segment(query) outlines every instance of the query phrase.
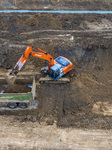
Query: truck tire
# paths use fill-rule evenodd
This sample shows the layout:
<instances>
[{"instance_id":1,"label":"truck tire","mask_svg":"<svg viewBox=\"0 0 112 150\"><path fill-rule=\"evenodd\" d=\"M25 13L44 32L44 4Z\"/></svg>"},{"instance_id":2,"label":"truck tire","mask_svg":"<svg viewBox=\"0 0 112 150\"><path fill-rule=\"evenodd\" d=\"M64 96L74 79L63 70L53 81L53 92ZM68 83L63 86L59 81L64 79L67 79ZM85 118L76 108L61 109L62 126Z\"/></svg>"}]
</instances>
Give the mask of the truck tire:
<instances>
[{"instance_id":1,"label":"truck tire","mask_svg":"<svg viewBox=\"0 0 112 150\"><path fill-rule=\"evenodd\" d=\"M24 102L18 104L20 105L17 105L21 108L27 108L28 106L28 104L26 103L22 103Z\"/></svg>"},{"instance_id":2,"label":"truck tire","mask_svg":"<svg viewBox=\"0 0 112 150\"><path fill-rule=\"evenodd\" d=\"M17 103L9 102L7 105L7 107L11 108L12 109L13 109L17 108Z\"/></svg>"}]
</instances>

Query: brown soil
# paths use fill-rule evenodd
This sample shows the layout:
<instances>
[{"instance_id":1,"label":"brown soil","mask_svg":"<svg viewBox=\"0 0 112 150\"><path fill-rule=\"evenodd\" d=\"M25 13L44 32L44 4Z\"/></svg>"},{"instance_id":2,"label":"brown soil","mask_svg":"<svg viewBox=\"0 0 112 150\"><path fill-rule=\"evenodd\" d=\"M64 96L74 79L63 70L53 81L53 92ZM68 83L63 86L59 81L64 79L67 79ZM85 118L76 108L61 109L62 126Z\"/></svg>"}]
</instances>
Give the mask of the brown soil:
<instances>
[{"instance_id":1,"label":"brown soil","mask_svg":"<svg viewBox=\"0 0 112 150\"><path fill-rule=\"evenodd\" d=\"M37 90L38 96L37 100L39 101L39 109L40 109L39 113L39 117L47 122L47 124L53 124L54 120L57 120L57 125L59 126L66 127L73 126L77 128L81 128L102 129L111 129L112 125L112 118L109 114L109 111L105 116L105 110L101 110L99 111L103 113L96 114L96 113L97 112L93 111L92 112L93 106L96 102L107 102L111 105L112 103L111 98L112 94L111 93L112 89L111 85L105 82L106 80L100 76L100 78L97 77L97 80L94 74L96 72L93 72L93 75L89 73L83 73L85 72L78 74L73 78L71 80L71 84L65 85L46 85L42 86ZM110 114L112 110L110 108ZM109 71L107 74L108 74L109 77ZM100 74L102 74L101 71Z\"/></svg>"},{"instance_id":2,"label":"brown soil","mask_svg":"<svg viewBox=\"0 0 112 150\"><path fill-rule=\"evenodd\" d=\"M76 14L73 15L67 14L12 14L8 15L3 13L0 17L2 21L0 24L0 40L1 44L0 45L1 50L0 53L1 65L0 63L1 68L9 68L15 64L28 45L33 45L38 47L50 53L55 58L61 55L67 57L72 61L74 66L74 70L66 76L70 78L71 81L70 84L64 85L48 85L50 84L42 85L37 86L37 95L38 109L36 110L20 111L19 114L23 115L19 119L25 122L31 120L29 121L33 121L33 119L40 122L44 121L48 124L52 124L56 121L58 126L65 127L73 126L77 128L87 128L94 129L92 128L103 129L112 129L112 118L110 114L104 109L100 109L100 112L96 114L93 108L96 104L107 104L111 106L112 88L112 44L111 40L112 36L112 25L111 21L112 15L108 15ZM30 57L23 69L29 71L27 72L38 70L36 71L40 71L41 67L45 66L46 62L37 58ZM8 114L14 114L14 111ZM111 112L111 108L107 111ZM30 118L27 114L31 115ZM33 65L35 67L30 67ZM18 115L18 111L16 114Z\"/></svg>"},{"instance_id":3,"label":"brown soil","mask_svg":"<svg viewBox=\"0 0 112 150\"><path fill-rule=\"evenodd\" d=\"M15 85L11 85L6 88L4 92L5 93L26 93L31 91L31 88L26 85L22 85L16 84Z\"/></svg>"},{"instance_id":4,"label":"brown soil","mask_svg":"<svg viewBox=\"0 0 112 150\"><path fill-rule=\"evenodd\" d=\"M111 49L111 25L112 27L111 18L112 15L85 14L29 14L20 15L22 14L14 14L16 15L10 14L11 15L4 14L6 15L0 15L1 22L0 23L0 50L1 48L0 55L0 67L5 68L11 68L15 65L17 61L28 45L32 45L40 48L50 53L54 58L60 55L67 57L75 64L79 64L79 61L83 59L88 61L97 54L97 50L106 51ZM39 67L46 65L44 60L39 59L30 57L27 63L30 69L30 65L33 64L37 66L36 70L40 70ZM35 49L32 50L36 51Z\"/></svg>"},{"instance_id":5,"label":"brown soil","mask_svg":"<svg viewBox=\"0 0 112 150\"><path fill-rule=\"evenodd\" d=\"M64 129L60 128L57 128L55 123L51 126L46 126L45 122L41 123L30 121L19 121L20 117L8 116L0 116L0 140L1 144L0 145L0 149L4 150L8 149L13 150L36 150L40 149L45 150L66 150L72 150L80 149L91 150L99 149L108 150L106 149L111 150L112 144L112 132L110 129L109 131L105 130L87 130L68 128Z\"/></svg>"},{"instance_id":6,"label":"brown soil","mask_svg":"<svg viewBox=\"0 0 112 150\"><path fill-rule=\"evenodd\" d=\"M110 0L81 0L82 1L76 0L62 0L64 1L60 0L29 0L31 1L21 0L18 1L14 0L1 0L0 3L0 9L35 9L44 10L42 9L49 10L111 10L112 1Z\"/></svg>"},{"instance_id":7,"label":"brown soil","mask_svg":"<svg viewBox=\"0 0 112 150\"><path fill-rule=\"evenodd\" d=\"M67 57L73 62L74 70L65 76L71 79L70 84L62 84L58 85L48 84L37 85L37 99L38 107L37 109L21 110L12 110L0 109L0 114L5 115L0 117L0 149L57 149L105 149L103 150L111 149L112 145L112 122L112 43L112 15L84 14L0 14L0 73L4 73L3 69L8 69L13 67L28 45L34 45L50 53L54 58L60 55ZM96 10L111 10L112 0L81 0L81 2L78 0L63 0L65 1L57 0L37 0L25 1L21 0L17 1L13 0L0 0L0 9L51 9ZM46 61L30 57L26 63L22 71L30 72L33 74L34 71L40 71L41 67L46 65ZM24 92L32 91L27 87L21 86L17 86L17 90L15 87L8 87L7 92L11 92L15 90L20 93L21 90L27 90ZM0 90L4 90L4 87L0 86ZM78 130L71 128L70 127L78 128ZM90 129L98 129L96 130L88 130ZM64 127L69 127L68 129Z\"/></svg>"}]
</instances>

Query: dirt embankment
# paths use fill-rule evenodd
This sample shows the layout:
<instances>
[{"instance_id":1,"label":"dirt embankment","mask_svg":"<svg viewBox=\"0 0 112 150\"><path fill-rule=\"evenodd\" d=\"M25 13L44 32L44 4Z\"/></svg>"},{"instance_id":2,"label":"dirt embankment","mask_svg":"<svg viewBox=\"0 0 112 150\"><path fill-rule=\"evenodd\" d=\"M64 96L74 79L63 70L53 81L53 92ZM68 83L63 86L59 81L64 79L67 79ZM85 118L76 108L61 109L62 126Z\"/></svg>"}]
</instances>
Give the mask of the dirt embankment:
<instances>
[{"instance_id":1,"label":"dirt embankment","mask_svg":"<svg viewBox=\"0 0 112 150\"><path fill-rule=\"evenodd\" d=\"M0 42L1 42L0 46L1 68L8 68L15 65L15 64L25 49L27 45L35 45L40 48L48 52L55 57L62 55L68 58L73 62L74 68L73 72L67 75L71 80L71 83L67 85L41 85L37 87L37 93L38 109L33 112L29 111L28 114L32 113L35 117L35 120L40 122L44 121L48 124L52 124L56 121L58 126L62 126L65 127L69 126L88 128L111 129L112 127L111 101L112 93L111 94L112 88L112 61L112 45L111 41L112 37L112 30L111 15L93 15L91 14L83 15L73 14L75 15L61 14L19 14L1 15L0 30ZM30 72L29 66L33 63L34 67L32 70L39 69L46 64L45 61L35 58L30 57L23 69L28 68L26 69ZM23 121L30 120L27 115L19 118ZM32 122L32 115L31 120Z\"/></svg>"},{"instance_id":2,"label":"dirt embankment","mask_svg":"<svg viewBox=\"0 0 112 150\"><path fill-rule=\"evenodd\" d=\"M112 4L111 0L102 0L104 1L100 0L62 0L64 1L60 0L32 0L28 1L24 0L15 1L17 0L1 0L0 3L0 9L37 9L41 10L39 9L58 10L111 10L111 6Z\"/></svg>"},{"instance_id":3,"label":"dirt embankment","mask_svg":"<svg viewBox=\"0 0 112 150\"><path fill-rule=\"evenodd\" d=\"M112 26L111 19L111 15L107 15L77 14L72 15L68 14L27 14L21 15L23 14L18 14L13 15L13 14L8 15L2 14L0 17L1 20L0 25L0 50L1 48L0 55L0 67L9 68L15 65L17 61L28 45L32 45L40 48L50 53L55 58L61 55L68 57L75 63L86 57L86 60L91 58L91 56L97 55L97 49L99 52L101 48L104 51L110 50L112 46L111 43L111 32ZM29 67L34 64L38 67L37 70L41 65L41 67L45 65L45 61L41 60L42 59L35 58L30 57L28 61ZM36 51L35 49L32 50Z\"/></svg>"},{"instance_id":4,"label":"dirt embankment","mask_svg":"<svg viewBox=\"0 0 112 150\"><path fill-rule=\"evenodd\" d=\"M70 149L74 150L79 149L90 150L88 149L94 150L96 149L111 150L112 144L111 139L112 141L112 132L111 130L107 131L103 130L87 130L68 128L65 129L59 128L58 129L54 123L52 126L46 126L45 124L36 122L24 121L20 121L20 117L8 116L0 116L0 131L1 129L0 136L0 149L4 150L8 149L15 150L27 150L48 149L48 150L52 149L56 149L61 150Z\"/></svg>"}]
</instances>

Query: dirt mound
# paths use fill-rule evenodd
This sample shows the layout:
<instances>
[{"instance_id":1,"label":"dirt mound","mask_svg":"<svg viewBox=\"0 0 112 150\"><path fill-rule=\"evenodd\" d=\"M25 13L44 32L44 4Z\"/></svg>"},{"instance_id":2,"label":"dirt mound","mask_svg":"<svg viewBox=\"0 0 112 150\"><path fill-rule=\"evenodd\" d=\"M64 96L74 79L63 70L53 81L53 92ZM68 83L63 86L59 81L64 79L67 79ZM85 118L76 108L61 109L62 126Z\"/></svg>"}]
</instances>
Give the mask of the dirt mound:
<instances>
[{"instance_id":1,"label":"dirt mound","mask_svg":"<svg viewBox=\"0 0 112 150\"><path fill-rule=\"evenodd\" d=\"M38 90L37 88L37 93L38 97L37 99L39 103L39 110L37 120L43 121L44 120L48 124L53 124L54 121L57 120L57 125L60 127L64 127L75 126L73 127L77 128L106 129L110 129L112 126L112 119L110 111L111 112L112 111L111 106L112 103L111 100L112 93L111 95L112 88L110 83L106 83L105 76L99 78L94 75L91 74L86 72L86 73L77 74L76 77L72 78L71 80L71 84L65 85L46 85L40 86ZM96 114L95 110L97 102L99 104L103 104L103 106L99 106ZM108 106L111 105L108 107L108 111L102 112L102 107L106 109L107 109L107 104L108 102ZM101 74L104 72L102 71L99 73ZM109 71L107 74L108 74L109 77Z\"/></svg>"},{"instance_id":2,"label":"dirt mound","mask_svg":"<svg viewBox=\"0 0 112 150\"><path fill-rule=\"evenodd\" d=\"M4 93L26 93L31 91L31 88L26 85L14 84L16 85L11 86L13 85L8 86L5 90Z\"/></svg>"},{"instance_id":3,"label":"dirt mound","mask_svg":"<svg viewBox=\"0 0 112 150\"><path fill-rule=\"evenodd\" d=\"M81 1L77 0L62 0L64 1L59 0L55 1L57 0L30 0L30 2L25 0L18 0L20 1L12 0L1 0L0 3L0 9L7 9L11 8L16 9L37 9L44 10L42 9L47 10L45 9L50 10L48 9L53 10L111 10L111 6L112 4L111 0L82 0Z\"/></svg>"}]
</instances>

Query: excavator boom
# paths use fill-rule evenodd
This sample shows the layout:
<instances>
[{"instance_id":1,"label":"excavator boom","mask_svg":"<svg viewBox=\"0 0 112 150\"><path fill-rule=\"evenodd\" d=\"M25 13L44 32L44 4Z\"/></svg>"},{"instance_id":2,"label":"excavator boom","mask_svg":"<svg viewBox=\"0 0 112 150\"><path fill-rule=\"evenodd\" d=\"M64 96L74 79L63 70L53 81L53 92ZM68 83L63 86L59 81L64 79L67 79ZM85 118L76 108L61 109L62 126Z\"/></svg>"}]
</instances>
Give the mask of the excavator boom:
<instances>
[{"instance_id":1,"label":"excavator boom","mask_svg":"<svg viewBox=\"0 0 112 150\"><path fill-rule=\"evenodd\" d=\"M54 61L53 57L44 51L38 48L36 49L41 52L33 52L32 50L32 46L28 46L27 48L19 60L16 64L12 71L11 70L10 75L16 75L21 69L29 57L30 55L36 57L37 57L48 60L49 64L48 63L48 68L49 68L54 65Z\"/></svg>"}]
</instances>

